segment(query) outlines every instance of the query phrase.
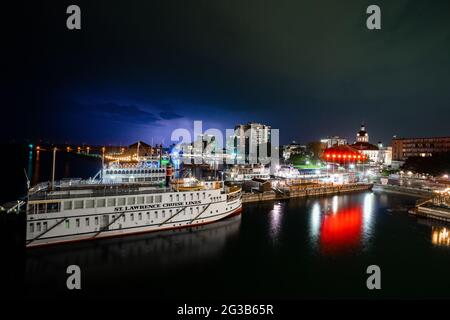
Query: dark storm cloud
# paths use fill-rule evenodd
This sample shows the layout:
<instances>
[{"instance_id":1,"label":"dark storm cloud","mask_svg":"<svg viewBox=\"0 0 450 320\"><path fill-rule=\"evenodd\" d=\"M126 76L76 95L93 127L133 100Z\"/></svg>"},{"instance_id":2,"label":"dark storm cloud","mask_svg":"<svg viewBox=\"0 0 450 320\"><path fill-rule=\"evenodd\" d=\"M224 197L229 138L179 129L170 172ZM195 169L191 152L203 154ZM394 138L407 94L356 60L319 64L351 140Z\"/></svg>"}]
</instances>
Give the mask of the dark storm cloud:
<instances>
[{"instance_id":1,"label":"dark storm cloud","mask_svg":"<svg viewBox=\"0 0 450 320\"><path fill-rule=\"evenodd\" d=\"M102 103L104 104L88 105L84 107L84 108L94 114L113 120L120 122L140 124L143 125L155 125L160 119L153 114L147 111L141 109L134 105L120 105L113 103Z\"/></svg>"},{"instance_id":2,"label":"dark storm cloud","mask_svg":"<svg viewBox=\"0 0 450 320\"><path fill-rule=\"evenodd\" d=\"M97 105L93 101L105 101L112 104L98 106L94 117L114 119L114 130L127 136L128 123L158 125L158 118L168 122L182 120L205 120L231 128L239 122L260 121L280 129L282 141L293 140L308 141L325 135L338 134L352 138L361 121L365 121L372 137L387 142L392 135L413 136L448 135L450 66L450 1L416 0L376 1L382 11L382 31L367 31L365 9L373 1L359 0L340 1L328 0L275 0L271 1L249 0L184 1L168 0L138 1L80 1L76 4L82 8L82 31L70 32L65 27L65 9L70 2L44 2L28 14L37 21L33 28L25 28L23 37L12 35L10 41L19 43L17 53L10 61L9 83L17 84L5 103L32 114L39 114L42 107L54 114L56 108L63 119L65 113L51 100L55 96L82 101L87 105ZM28 132L40 132L39 123L30 122ZM12 123L17 122L23 112L15 111ZM12 131L16 129L11 125L0 130ZM25 13L19 8L17 22ZM123 130L118 130L120 121L124 121ZM86 116L93 114L83 108ZM63 127L59 135L66 134Z\"/></svg>"},{"instance_id":3,"label":"dark storm cloud","mask_svg":"<svg viewBox=\"0 0 450 320\"><path fill-rule=\"evenodd\" d=\"M159 114L162 119L166 120L170 120L182 118L184 117L180 115L170 111L166 111L164 112L160 112Z\"/></svg>"}]
</instances>

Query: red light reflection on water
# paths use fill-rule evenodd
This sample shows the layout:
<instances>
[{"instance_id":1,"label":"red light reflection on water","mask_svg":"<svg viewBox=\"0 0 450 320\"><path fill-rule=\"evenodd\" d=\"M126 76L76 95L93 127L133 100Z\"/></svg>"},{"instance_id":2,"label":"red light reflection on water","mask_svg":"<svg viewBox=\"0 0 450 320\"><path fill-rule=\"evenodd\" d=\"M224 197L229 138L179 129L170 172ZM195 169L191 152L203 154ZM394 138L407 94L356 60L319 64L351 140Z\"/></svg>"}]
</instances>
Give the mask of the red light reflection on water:
<instances>
[{"instance_id":1,"label":"red light reflection on water","mask_svg":"<svg viewBox=\"0 0 450 320\"><path fill-rule=\"evenodd\" d=\"M323 217L321 225L320 238L320 247L323 254L336 254L351 250L358 247L361 241L363 218L363 212L361 206L356 206L354 207L346 208L333 213L328 214Z\"/></svg>"}]
</instances>

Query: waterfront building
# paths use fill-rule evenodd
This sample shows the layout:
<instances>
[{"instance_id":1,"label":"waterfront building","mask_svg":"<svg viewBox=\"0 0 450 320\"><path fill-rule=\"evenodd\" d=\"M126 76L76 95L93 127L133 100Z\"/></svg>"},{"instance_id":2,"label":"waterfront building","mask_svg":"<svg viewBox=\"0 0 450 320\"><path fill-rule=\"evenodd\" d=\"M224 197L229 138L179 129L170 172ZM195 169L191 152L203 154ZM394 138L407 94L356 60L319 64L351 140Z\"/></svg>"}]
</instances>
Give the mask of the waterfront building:
<instances>
[{"instance_id":1,"label":"waterfront building","mask_svg":"<svg viewBox=\"0 0 450 320\"><path fill-rule=\"evenodd\" d=\"M250 122L244 125L243 124L235 126L236 143L235 141L236 154L249 163L259 163L268 160L267 158L270 157L270 131L271 127L263 124Z\"/></svg>"},{"instance_id":2,"label":"waterfront building","mask_svg":"<svg viewBox=\"0 0 450 320\"><path fill-rule=\"evenodd\" d=\"M331 147L326 149L325 149L322 155L322 159L328 162L335 163L339 163L343 165L349 164L353 164L357 162L364 162L369 158L365 154L352 147L348 145L335 145Z\"/></svg>"},{"instance_id":3,"label":"waterfront building","mask_svg":"<svg viewBox=\"0 0 450 320\"><path fill-rule=\"evenodd\" d=\"M357 150L366 156L371 163L378 163L380 159L379 152L380 151L377 145L372 145L374 144L369 143L369 135L365 128L365 124L361 124L361 127L359 132L357 132L356 137L356 142L349 146Z\"/></svg>"},{"instance_id":4,"label":"waterfront building","mask_svg":"<svg viewBox=\"0 0 450 320\"><path fill-rule=\"evenodd\" d=\"M398 161L405 161L408 157L417 156L427 157L437 153L446 152L450 152L450 137L424 137L420 138L392 138L392 159Z\"/></svg>"},{"instance_id":5,"label":"waterfront building","mask_svg":"<svg viewBox=\"0 0 450 320\"><path fill-rule=\"evenodd\" d=\"M370 163L374 164L383 165L391 165L392 161L392 148L388 146L389 147L384 147L382 143L380 142L376 145L369 142L369 135L363 123L360 128L356 135L356 142L349 146L353 148L360 152L366 156Z\"/></svg>"}]
</instances>

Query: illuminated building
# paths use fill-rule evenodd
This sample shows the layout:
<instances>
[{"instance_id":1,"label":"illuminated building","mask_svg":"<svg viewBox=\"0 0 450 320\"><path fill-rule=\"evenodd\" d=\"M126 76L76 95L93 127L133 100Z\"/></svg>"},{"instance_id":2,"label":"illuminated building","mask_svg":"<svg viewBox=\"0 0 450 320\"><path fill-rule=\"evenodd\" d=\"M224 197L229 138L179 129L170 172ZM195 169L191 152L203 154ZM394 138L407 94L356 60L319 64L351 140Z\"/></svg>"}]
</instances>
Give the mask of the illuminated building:
<instances>
[{"instance_id":1,"label":"illuminated building","mask_svg":"<svg viewBox=\"0 0 450 320\"><path fill-rule=\"evenodd\" d=\"M420 156L424 157L431 156L436 153L445 152L450 152L450 137L430 137L428 138L394 138L392 141L392 159L398 161L404 161L409 157L416 156Z\"/></svg>"},{"instance_id":2,"label":"illuminated building","mask_svg":"<svg viewBox=\"0 0 450 320\"><path fill-rule=\"evenodd\" d=\"M270 150L270 132L271 128L270 126L258 123L248 123L244 125L238 125L235 127L236 147L236 153L240 156L244 158L250 163L257 163L264 158L269 156ZM261 151L264 149L266 150L265 154Z\"/></svg>"},{"instance_id":3,"label":"illuminated building","mask_svg":"<svg viewBox=\"0 0 450 320\"><path fill-rule=\"evenodd\" d=\"M337 146L336 144L334 147L328 148L324 151L322 155L322 159L326 161L326 162L339 163L343 165L358 162L363 162L367 160L367 156L355 149L348 145L343 145Z\"/></svg>"},{"instance_id":4,"label":"illuminated building","mask_svg":"<svg viewBox=\"0 0 450 320\"><path fill-rule=\"evenodd\" d=\"M392 151L391 147L383 147L382 143L380 142L376 145L369 143L369 135L365 128L365 124L362 124L360 130L356 135L356 142L349 146L357 150L365 155L371 163L378 164L391 165L392 159Z\"/></svg>"},{"instance_id":5,"label":"illuminated building","mask_svg":"<svg viewBox=\"0 0 450 320\"><path fill-rule=\"evenodd\" d=\"M288 160L291 156L299 154L304 153L306 149L306 147L305 145L301 145L293 141L293 142L287 145L284 145L282 148L282 155L285 160Z\"/></svg>"},{"instance_id":6,"label":"illuminated building","mask_svg":"<svg viewBox=\"0 0 450 320\"><path fill-rule=\"evenodd\" d=\"M330 136L328 137L319 141L323 144L324 144L325 148L329 148L335 145L346 145L347 143L347 139L339 137L340 136Z\"/></svg>"}]
</instances>

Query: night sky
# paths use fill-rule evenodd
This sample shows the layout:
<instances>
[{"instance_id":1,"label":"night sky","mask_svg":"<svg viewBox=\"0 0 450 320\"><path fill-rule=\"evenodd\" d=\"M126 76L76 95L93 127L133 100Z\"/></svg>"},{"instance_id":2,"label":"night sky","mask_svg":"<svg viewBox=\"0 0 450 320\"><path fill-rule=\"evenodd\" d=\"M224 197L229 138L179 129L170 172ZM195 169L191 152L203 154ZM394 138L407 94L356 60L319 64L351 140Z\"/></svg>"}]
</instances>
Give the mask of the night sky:
<instances>
[{"instance_id":1,"label":"night sky","mask_svg":"<svg viewBox=\"0 0 450 320\"><path fill-rule=\"evenodd\" d=\"M139 140L169 143L172 130L182 127L191 128L194 120L202 120L205 128L234 128L235 124L253 121L265 123L280 129L281 142L317 140L328 135L340 135L353 140L361 122L365 122L373 143L381 140L388 144L392 136L441 136L450 134L450 1L407 0L371 1L300 0L286 1L241 0L143 1L39 1L31 6L23 3L2 9L2 28L3 74L1 98L2 109L1 142L27 139L60 142L103 144L126 144ZM66 7L71 4L80 5L82 13L82 31L69 31L66 27ZM366 7L371 4L380 5L382 12L382 30L370 31L366 28Z\"/></svg>"}]
</instances>

